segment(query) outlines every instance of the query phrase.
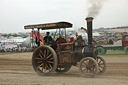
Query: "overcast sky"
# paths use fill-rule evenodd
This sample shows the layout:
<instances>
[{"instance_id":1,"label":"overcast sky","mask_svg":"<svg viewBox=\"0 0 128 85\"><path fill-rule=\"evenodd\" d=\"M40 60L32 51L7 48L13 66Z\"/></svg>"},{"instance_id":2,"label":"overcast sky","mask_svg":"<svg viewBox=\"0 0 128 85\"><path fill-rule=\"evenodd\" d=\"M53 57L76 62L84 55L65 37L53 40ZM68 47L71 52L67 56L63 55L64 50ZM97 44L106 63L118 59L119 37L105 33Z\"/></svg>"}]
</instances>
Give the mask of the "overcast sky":
<instances>
[{"instance_id":1,"label":"overcast sky","mask_svg":"<svg viewBox=\"0 0 128 85\"><path fill-rule=\"evenodd\" d=\"M101 0L60 0L0 0L0 33L22 32L27 32L24 28L25 25L40 24L50 22L67 21L72 23L73 24L73 28L77 30L78 28L82 27L86 27L86 24L85 19L88 15L89 14L89 10L88 9L92 6L93 2L94 1L98 1L96 2L103 1ZM102 27L111 27L124 26L128 26L128 0L103 0L105 2L101 3L98 3L101 7L97 16L95 16L93 24L94 29ZM96 8L95 10L97 10ZM30 31L29 29L28 31Z\"/></svg>"}]
</instances>

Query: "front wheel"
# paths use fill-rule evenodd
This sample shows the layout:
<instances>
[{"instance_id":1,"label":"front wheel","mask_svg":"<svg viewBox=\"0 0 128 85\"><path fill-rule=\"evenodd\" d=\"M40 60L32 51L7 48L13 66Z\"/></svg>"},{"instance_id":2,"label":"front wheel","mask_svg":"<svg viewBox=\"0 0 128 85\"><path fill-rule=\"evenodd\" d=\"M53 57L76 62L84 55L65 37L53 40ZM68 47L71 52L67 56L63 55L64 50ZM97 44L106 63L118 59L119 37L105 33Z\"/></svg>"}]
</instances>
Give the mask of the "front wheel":
<instances>
[{"instance_id":1,"label":"front wheel","mask_svg":"<svg viewBox=\"0 0 128 85\"><path fill-rule=\"evenodd\" d=\"M98 56L97 55L96 60L97 62L99 67L99 71L98 74L103 74L106 70L106 62L102 57Z\"/></svg>"},{"instance_id":2,"label":"front wheel","mask_svg":"<svg viewBox=\"0 0 128 85\"><path fill-rule=\"evenodd\" d=\"M93 77L98 73L99 67L95 59L94 59L90 57L85 57L87 58L83 58L80 62L79 69L80 70L82 74L84 74L85 77Z\"/></svg>"},{"instance_id":3,"label":"front wheel","mask_svg":"<svg viewBox=\"0 0 128 85\"><path fill-rule=\"evenodd\" d=\"M46 45L42 46L41 46L34 51L32 59L32 64L34 69L37 74L42 75L48 74L55 71L57 67L58 59L57 61L57 56L54 50L52 50L54 49L49 46L44 46Z\"/></svg>"}]
</instances>

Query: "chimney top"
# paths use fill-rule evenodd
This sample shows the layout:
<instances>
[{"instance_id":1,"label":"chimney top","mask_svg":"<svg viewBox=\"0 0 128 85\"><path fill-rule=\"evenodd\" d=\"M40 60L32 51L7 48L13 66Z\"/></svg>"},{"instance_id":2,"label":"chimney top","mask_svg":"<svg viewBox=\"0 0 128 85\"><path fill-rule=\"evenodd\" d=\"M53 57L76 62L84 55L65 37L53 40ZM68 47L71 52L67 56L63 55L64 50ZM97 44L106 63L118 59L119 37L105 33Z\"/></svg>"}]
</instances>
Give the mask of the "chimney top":
<instances>
[{"instance_id":1,"label":"chimney top","mask_svg":"<svg viewBox=\"0 0 128 85\"><path fill-rule=\"evenodd\" d=\"M87 20L87 22L93 22L91 21L95 18L91 17L88 17L84 20Z\"/></svg>"}]
</instances>

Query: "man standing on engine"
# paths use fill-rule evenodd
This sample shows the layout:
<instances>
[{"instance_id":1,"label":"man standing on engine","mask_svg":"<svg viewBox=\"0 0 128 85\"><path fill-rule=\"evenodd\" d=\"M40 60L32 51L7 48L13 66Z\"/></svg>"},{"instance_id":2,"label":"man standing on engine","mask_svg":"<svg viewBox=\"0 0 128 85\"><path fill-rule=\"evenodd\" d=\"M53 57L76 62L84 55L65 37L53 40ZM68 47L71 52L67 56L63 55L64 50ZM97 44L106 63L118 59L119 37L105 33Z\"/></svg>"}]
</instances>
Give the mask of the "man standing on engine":
<instances>
[{"instance_id":1,"label":"man standing on engine","mask_svg":"<svg viewBox=\"0 0 128 85\"><path fill-rule=\"evenodd\" d=\"M44 44L47 45L52 42L52 38L53 37L49 36L50 32L47 32L45 37L44 38Z\"/></svg>"}]
</instances>

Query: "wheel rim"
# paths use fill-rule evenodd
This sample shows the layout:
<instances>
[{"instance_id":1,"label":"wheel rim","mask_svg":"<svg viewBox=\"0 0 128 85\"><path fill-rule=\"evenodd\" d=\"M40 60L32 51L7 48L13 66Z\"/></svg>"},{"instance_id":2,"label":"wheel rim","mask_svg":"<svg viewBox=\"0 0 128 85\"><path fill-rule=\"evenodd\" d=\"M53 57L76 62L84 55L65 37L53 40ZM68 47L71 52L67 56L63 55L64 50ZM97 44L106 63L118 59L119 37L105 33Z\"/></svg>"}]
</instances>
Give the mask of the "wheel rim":
<instances>
[{"instance_id":1,"label":"wheel rim","mask_svg":"<svg viewBox=\"0 0 128 85\"><path fill-rule=\"evenodd\" d=\"M106 50L102 47L97 47L98 53L99 54L105 54L106 52Z\"/></svg>"},{"instance_id":2,"label":"wheel rim","mask_svg":"<svg viewBox=\"0 0 128 85\"><path fill-rule=\"evenodd\" d=\"M128 47L127 45L124 49L125 54L128 54Z\"/></svg>"},{"instance_id":3,"label":"wheel rim","mask_svg":"<svg viewBox=\"0 0 128 85\"><path fill-rule=\"evenodd\" d=\"M79 67L81 72L87 77L92 77L96 75L98 71L98 65L94 59L92 58L85 58L83 59L82 59L80 63L80 67Z\"/></svg>"},{"instance_id":4,"label":"wheel rim","mask_svg":"<svg viewBox=\"0 0 128 85\"><path fill-rule=\"evenodd\" d=\"M102 52L102 49L98 49L99 54L103 53Z\"/></svg>"},{"instance_id":5,"label":"wheel rim","mask_svg":"<svg viewBox=\"0 0 128 85\"><path fill-rule=\"evenodd\" d=\"M106 63L104 59L102 57L98 56L97 55L96 60L97 62L99 67L99 71L98 74L101 74L105 72L106 68Z\"/></svg>"},{"instance_id":6,"label":"wheel rim","mask_svg":"<svg viewBox=\"0 0 128 85\"><path fill-rule=\"evenodd\" d=\"M52 72L56 69L57 63L56 57L55 56L53 52L51 51L54 51L48 48L39 48L34 52L33 57L33 64L32 62L35 71L40 75Z\"/></svg>"}]
</instances>

